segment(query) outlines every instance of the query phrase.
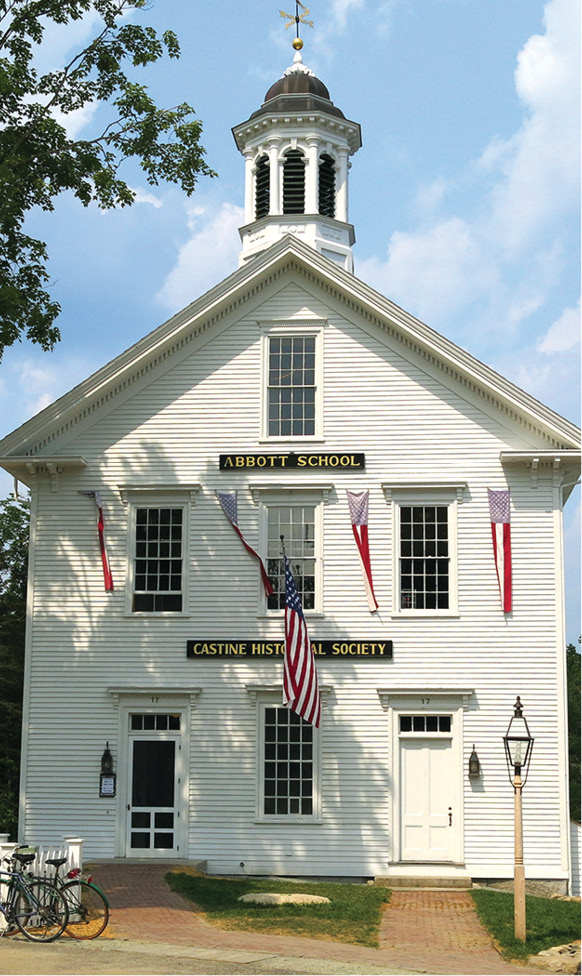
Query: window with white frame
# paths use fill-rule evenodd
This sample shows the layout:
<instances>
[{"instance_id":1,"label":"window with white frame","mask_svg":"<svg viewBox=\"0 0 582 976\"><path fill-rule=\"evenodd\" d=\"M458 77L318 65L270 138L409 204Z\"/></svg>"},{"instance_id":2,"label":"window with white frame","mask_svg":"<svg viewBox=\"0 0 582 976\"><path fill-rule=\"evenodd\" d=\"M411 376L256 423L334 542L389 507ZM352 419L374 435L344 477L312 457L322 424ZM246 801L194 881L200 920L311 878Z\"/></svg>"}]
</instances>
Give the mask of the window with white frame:
<instances>
[{"instance_id":1,"label":"window with white frame","mask_svg":"<svg viewBox=\"0 0 582 976\"><path fill-rule=\"evenodd\" d=\"M133 612L182 612L184 608L184 574L183 570L185 511L184 506L136 505L134 511L132 569L132 597L131 608Z\"/></svg>"},{"instance_id":2,"label":"window with white frame","mask_svg":"<svg viewBox=\"0 0 582 976\"><path fill-rule=\"evenodd\" d=\"M429 498L413 497L403 498L395 505L395 573L397 584L395 588L395 613L454 613L457 607L456 554L456 501L443 497L436 496Z\"/></svg>"},{"instance_id":3,"label":"window with white frame","mask_svg":"<svg viewBox=\"0 0 582 976\"><path fill-rule=\"evenodd\" d=\"M262 335L262 379L261 438L268 440L292 440L305 441L310 438L322 440L324 435L323 412L323 382L324 330L327 320L310 318L291 322L276 320L258 320Z\"/></svg>"},{"instance_id":4,"label":"window with white frame","mask_svg":"<svg viewBox=\"0 0 582 976\"><path fill-rule=\"evenodd\" d=\"M290 710L279 705L266 702L259 705L259 717L261 741L259 785L259 815L260 819L277 818L316 818L319 814L317 732L312 725Z\"/></svg>"},{"instance_id":5,"label":"window with white frame","mask_svg":"<svg viewBox=\"0 0 582 976\"><path fill-rule=\"evenodd\" d=\"M314 436L316 423L316 380L315 376L316 358L316 337L312 335L294 335L290 336L269 336L268 373L268 411L267 426L268 436L280 437Z\"/></svg>"},{"instance_id":6,"label":"window with white frame","mask_svg":"<svg viewBox=\"0 0 582 976\"><path fill-rule=\"evenodd\" d=\"M316 540L318 517L318 506L314 503L295 503L291 504L267 504L267 571L273 587L273 592L267 599L267 610L279 610L285 608L285 573L280 536L284 536L285 548L302 606L305 611L315 610L320 603L318 572L320 561L319 554L316 550Z\"/></svg>"}]
</instances>

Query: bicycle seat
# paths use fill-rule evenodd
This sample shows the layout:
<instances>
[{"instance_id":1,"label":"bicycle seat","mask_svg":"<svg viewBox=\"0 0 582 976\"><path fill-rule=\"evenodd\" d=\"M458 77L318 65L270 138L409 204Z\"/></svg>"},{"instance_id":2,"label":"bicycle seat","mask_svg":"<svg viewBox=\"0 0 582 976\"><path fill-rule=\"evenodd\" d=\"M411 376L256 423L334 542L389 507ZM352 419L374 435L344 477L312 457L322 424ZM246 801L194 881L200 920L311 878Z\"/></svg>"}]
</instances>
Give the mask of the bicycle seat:
<instances>
[{"instance_id":1,"label":"bicycle seat","mask_svg":"<svg viewBox=\"0 0 582 976\"><path fill-rule=\"evenodd\" d=\"M67 858L63 857L64 858L60 858L46 859L46 863L57 868L66 862Z\"/></svg>"},{"instance_id":2,"label":"bicycle seat","mask_svg":"<svg viewBox=\"0 0 582 976\"><path fill-rule=\"evenodd\" d=\"M23 853L15 852L14 857L23 864L28 864L33 862L36 857L36 853Z\"/></svg>"}]
</instances>

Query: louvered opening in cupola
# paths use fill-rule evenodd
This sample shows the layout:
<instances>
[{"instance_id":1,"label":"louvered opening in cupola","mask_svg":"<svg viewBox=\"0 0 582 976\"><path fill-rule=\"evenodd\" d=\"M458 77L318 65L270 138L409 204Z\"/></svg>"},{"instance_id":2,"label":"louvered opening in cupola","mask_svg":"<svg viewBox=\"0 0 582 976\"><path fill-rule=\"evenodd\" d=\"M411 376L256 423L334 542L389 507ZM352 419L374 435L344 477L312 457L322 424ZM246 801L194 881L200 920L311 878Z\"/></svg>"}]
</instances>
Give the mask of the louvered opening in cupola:
<instances>
[{"instance_id":1,"label":"louvered opening in cupola","mask_svg":"<svg viewBox=\"0 0 582 976\"><path fill-rule=\"evenodd\" d=\"M255 218L259 219L268 215L270 206L270 177L269 160L266 155L259 158L256 165L255 190Z\"/></svg>"},{"instance_id":2,"label":"louvered opening in cupola","mask_svg":"<svg viewBox=\"0 0 582 976\"><path fill-rule=\"evenodd\" d=\"M303 214L305 209L305 160L302 152L298 150L290 150L285 153L283 171L283 214Z\"/></svg>"},{"instance_id":3,"label":"louvered opening in cupola","mask_svg":"<svg viewBox=\"0 0 582 976\"><path fill-rule=\"evenodd\" d=\"M334 160L329 155L325 154L320 157L319 172L319 214L335 218L335 171Z\"/></svg>"}]
</instances>

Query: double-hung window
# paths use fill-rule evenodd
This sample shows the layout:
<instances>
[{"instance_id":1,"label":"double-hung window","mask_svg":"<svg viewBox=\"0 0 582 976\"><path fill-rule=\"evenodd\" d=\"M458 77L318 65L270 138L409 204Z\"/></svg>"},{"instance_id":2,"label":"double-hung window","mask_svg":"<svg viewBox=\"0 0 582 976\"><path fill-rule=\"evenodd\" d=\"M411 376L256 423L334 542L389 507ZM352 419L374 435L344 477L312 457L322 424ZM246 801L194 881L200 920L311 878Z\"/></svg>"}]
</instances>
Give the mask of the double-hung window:
<instances>
[{"instance_id":1,"label":"double-hung window","mask_svg":"<svg viewBox=\"0 0 582 976\"><path fill-rule=\"evenodd\" d=\"M123 502L129 504L128 586L127 611L130 615L149 614L183 614L188 611L187 602L187 545L189 534L190 503L199 489L198 485L159 488L120 486Z\"/></svg>"},{"instance_id":2,"label":"double-hung window","mask_svg":"<svg viewBox=\"0 0 582 976\"><path fill-rule=\"evenodd\" d=\"M320 815L319 766L319 742L317 730L290 709L282 707L270 694L258 703L258 794L257 811L258 819L265 821L317 820Z\"/></svg>"},{"instance_id":3,"label":"double-hung window","mask_svg":"<svg viewBox=\"0 0 582 976\"><path fill-rule=\"evenodd\" d=\"M286 551L302 606L305 611L316 609L316 569L315 536L316 504L295 504L293 505L269 505L267 509L268 517L268 572L274 591L267 599L267 609L272 610L285 609L285 575L284 562L281 552L281 535L284 539Z\"/></svg>"},{"instance_id":4,"label":"double-hung window","mask_svg":"<svg viewBox=\"0 0 582 976\"><path fill-rule=\"evenodd\" d=\"M273 587L273 593L265 599L262 593L259 613L282 615L285 605L285 575L281 536L284 540L285 550L304 612L308 615L323 614L323 543L324 499L331 485L309 485L275 489L264 483L255 483L250 485L253 495L261 501L261 524L260 549L265 558L267 571Z\"/></svg>"},{"instance_id":5,"label":"double-hung window","mask_svg":"<svg viewBox=\"0 0 582 976\"><path fill-rule=\"evenodd\" d=\"M133 562L133 588L132 611L137 612L182 612L183 606L184 508L178 507L138 506L135 510L135 550Z\"/></svg>"},{"instance_id":6,"label":"double-hung window","mask_svg":"<svg viewBox=\"0 0 582 976\"><path fill-rule=\"evenodd\" d=\"M394 574L395 580L393 609L396 614L411 615L449 615L457 613L457 500L450 493L434 491L434 493L414 492L396 497L394 507Z\"/></svg>"},{"instance_id":7,"label":"double-hung window","mask_svg":"<svg viewBox=\"0 0 582 976\"><path fill-rule=\"evenodd\" d=\"M283 440L294 439L321 438L323 429L322 412L322 321L310 325L295 322L282 326L266 323L264 327L263 344L263 413L262 438Z\"/></svg>"}]
</instances>

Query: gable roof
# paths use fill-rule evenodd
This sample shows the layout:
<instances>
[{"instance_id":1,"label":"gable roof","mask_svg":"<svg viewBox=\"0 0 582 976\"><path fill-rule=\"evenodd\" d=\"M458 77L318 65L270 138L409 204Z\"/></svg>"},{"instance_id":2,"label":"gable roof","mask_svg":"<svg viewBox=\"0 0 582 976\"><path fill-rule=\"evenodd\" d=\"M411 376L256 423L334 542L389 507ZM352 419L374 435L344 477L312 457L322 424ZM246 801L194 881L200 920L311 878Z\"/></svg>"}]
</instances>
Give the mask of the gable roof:
<instances>
[{"instance_id":1,"label":"gable roof","mask_svg":"<svg viewBox=\"0 0 582 976\"><path fill-rule=\"evenodd\" d=\"M117 394L210 327L289 269L300 271L334 296L348 303L390 335L395 336L431 361L439 365L496 406L537 431L559 449L577 449L581 443L579 428L357 278L294 237L287 235L187 306L0 441L0 457L46 454L48 445L109 401Z\"/></svg>"}]
</instances>

